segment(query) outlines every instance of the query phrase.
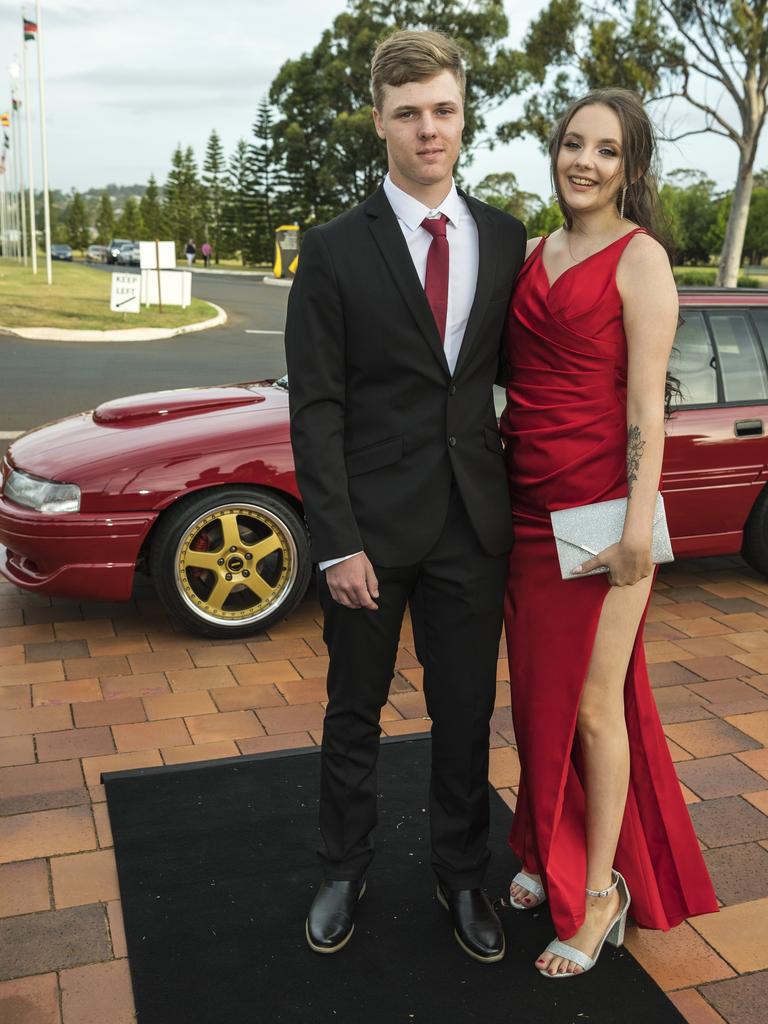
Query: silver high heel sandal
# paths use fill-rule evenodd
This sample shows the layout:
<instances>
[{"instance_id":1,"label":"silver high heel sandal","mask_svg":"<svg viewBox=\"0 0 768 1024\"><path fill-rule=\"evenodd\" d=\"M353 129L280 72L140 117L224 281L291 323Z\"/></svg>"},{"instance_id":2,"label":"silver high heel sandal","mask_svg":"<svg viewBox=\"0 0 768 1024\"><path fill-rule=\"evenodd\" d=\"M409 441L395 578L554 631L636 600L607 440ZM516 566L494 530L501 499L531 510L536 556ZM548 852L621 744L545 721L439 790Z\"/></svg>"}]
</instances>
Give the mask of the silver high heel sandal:
<instances>
[{"instance_id":1,"label":"silver high heel sandal","mask_svg":"<svg viewBox=\"0 0 768 1024\"><path fill-rule=\"evenodd\" d=\"M606 898L618 888L620 899L619 911L610 923L596 949L593 957L557 939L553 940L544 951L568 960L578 965L583 973L594 967L606 941L617 947L621 946L624 941L627 914L631 899L625 879L619 872L612 870L613 884L606 889L599 891L586 889L587 896ZM539 968L539 973L550 979L559 979L577 976L575 972L570 971L562 974L549 974L547 970Z\"/></svg>"},{"instance_id":2,"label":"silver high heel sandal","mask_svg":"<svg viewBox=\"0 0 768 1024\"><path fill-rule=\"evenodd\" d=\"M509 905L515 909L522 910L532 910L544 903L546 899L546 894L544 889L541 884L525 872L521 870L513 879L511 884L520 886L526 889L534 898L536 902L529 904L525 904L514 899L510 892L509 899Z\"/></svg>"}]
</instances>

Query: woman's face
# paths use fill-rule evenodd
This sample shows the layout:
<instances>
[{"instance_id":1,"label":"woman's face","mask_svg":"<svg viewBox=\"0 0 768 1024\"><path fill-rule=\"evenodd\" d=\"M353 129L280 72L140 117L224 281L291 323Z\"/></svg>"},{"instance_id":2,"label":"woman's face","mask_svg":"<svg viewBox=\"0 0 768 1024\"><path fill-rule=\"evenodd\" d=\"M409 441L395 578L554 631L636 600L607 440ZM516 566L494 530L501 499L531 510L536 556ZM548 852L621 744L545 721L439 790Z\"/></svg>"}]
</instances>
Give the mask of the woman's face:
<instances>
[{"instance_id":1,"label":"woman's face","mask_svg":"<svg viewBox=\"0 0 768 1024\"><path fill-rule=\"evenodd\" d=\"M576 214L604 208L615 203L616 192L624 185L622 138L621 124L617 115L610 107L597 103L581 107L570 120L557 156L556 169L558 185L563 199Z\"/></svg>"}]
</instances>

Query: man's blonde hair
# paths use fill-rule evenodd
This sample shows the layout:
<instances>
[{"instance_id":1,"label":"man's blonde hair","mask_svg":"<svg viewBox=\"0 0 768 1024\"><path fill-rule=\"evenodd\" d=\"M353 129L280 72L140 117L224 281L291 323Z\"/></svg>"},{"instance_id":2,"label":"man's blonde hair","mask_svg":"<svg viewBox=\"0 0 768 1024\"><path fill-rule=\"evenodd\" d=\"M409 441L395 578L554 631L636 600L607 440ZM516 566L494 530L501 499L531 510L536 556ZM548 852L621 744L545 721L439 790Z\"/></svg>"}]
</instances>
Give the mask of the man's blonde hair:
<instances>
[{"instance_id":1,"label":"man's blonde hair","mask_svg":"<svg viewBox=\"0 0 768 1024\"><path fill-rule=\"evenodd\" d=\"M397 87L411 82L427 80L446 70L450 71L457 80L463 100L466 88L466 75L461 51L455 43L440 33L429 31L403 30L394 33L378 45L373 55L371 69L371 90L374 107L381 111L383 106L385 86Z\"/></svg>"}]
</instances>

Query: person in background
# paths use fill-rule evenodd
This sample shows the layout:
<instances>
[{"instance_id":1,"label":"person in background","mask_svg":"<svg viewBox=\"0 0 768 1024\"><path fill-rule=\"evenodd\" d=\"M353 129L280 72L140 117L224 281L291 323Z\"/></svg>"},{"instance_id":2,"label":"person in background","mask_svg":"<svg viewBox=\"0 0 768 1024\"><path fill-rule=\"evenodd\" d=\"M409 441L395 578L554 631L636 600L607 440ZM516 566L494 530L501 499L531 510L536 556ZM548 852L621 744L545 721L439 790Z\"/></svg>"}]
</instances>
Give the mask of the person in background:
<instances>
[{"instance_id":1,"label":"person in background","mask_svg":"<svg viewBox=\"0 0 768 1024\"><path fill-rule=\"evenodd\" d=\"M204 261L204 265L207 269L210 263L210 259L212 252L212 248L209 242L206 240L201 246L201 253Z\"/></svg>"},{"instance_id":2,"label":"person in background","mask_svg":"<svg viewBox=\"0 0 768 1024\"><path fill-rule=\"evenodd\" d=\"M193 239L191 237L185 247L185 255L189 266L191 267L194 262L196 254L196 247Z\"/></svg>"}]
</instances>

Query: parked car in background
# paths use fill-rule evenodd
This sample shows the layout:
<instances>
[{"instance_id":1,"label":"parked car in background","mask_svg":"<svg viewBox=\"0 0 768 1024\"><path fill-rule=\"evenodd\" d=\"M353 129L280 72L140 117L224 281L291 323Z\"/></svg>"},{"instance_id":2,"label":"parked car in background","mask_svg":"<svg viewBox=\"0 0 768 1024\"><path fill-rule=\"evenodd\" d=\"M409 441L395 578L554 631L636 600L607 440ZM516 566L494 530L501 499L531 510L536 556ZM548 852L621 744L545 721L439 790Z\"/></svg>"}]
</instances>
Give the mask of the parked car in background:
<instances>
[{"instance_id":1,"label":"parked car in background","mask_svg":"<svg viewBox=\"0 0 768 1024\"><path fill-rule=\"evenodd\" d=\"M52 244L51 249L51 258L57 260L72 261L73 257L73 252L71 246L68 244Z\"/></svg>"},{"instance_id":2,"label":"parked car in background","mask_svg":"<svg viewBox=\"0 0 768 1024\"><path fill-rule=\"evenodd\" d=\"M308 539L290 445L287 379L164 391L108 401L95 409L33 430L12 441L3 463L0 493L0 573L16 585L30 591L85 599L128 600L136 572L149 573L167 610L186 628L204 635L232 638L264 630L290 613L305 593L311 573ZM740 553L756 570L768 576L768 290L681 290L682 325L678 330L671 368L680 380L684 397L668 421L662 485L674 551L677 557ZM356 450L348 471L362 472L380 463L360 461Z\"/></svg>"},{"instance_id":3,"label":"parked car in background","mask_svg":"<svg viewBox=\"0 0 768 1024\"><path fill-rule=\"evenodd\" d=\"M131 244L131 240L123 239L111 239L107 248L107 262L111 264L116 263L120 250L123 245Z\"/></svg>"},{"instance_id":4,"label":"parked car in background","mask_svg":"<svg viewBox=\"0 0 768 1024\"><path fill-rule=\"evenodd\" d=\"M86 262L103 263L107 261L108 248L105 246L97 244L92 244L86 249L85 258Z\"/></svg>"},{"instance_id":5,"label":"parked car in background","mask_svg":"<svg viewBox=\"0 0 768 1024\"><path fill-rule=\"evenodd\" d=\"M121 246L116 259L116 263L120 265L140 265L140 246L136 243L131 242Z\"/></svg>"}]
</instances>

